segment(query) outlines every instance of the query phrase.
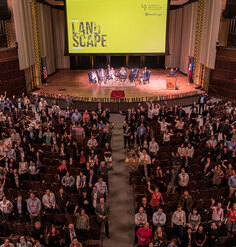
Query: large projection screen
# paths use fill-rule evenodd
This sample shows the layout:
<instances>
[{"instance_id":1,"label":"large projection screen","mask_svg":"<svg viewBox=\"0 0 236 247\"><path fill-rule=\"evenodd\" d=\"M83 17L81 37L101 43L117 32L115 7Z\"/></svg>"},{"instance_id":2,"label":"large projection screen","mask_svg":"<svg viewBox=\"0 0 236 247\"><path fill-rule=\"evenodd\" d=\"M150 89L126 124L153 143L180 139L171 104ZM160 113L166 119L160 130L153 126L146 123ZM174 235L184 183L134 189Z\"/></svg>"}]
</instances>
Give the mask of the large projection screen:
<instances>
[{"instance_id":1,"label":"large projection screen","mask_svg":"<svg viewBox=\"0 0 236 247\"><path fill-rule=\"evenodd\" d=\"M66 19L67 49L67 54L76 55L96 54L107 55L147 55L166 54L167 34L168 0L65 0Z\"/></svg>"}]
</instances>

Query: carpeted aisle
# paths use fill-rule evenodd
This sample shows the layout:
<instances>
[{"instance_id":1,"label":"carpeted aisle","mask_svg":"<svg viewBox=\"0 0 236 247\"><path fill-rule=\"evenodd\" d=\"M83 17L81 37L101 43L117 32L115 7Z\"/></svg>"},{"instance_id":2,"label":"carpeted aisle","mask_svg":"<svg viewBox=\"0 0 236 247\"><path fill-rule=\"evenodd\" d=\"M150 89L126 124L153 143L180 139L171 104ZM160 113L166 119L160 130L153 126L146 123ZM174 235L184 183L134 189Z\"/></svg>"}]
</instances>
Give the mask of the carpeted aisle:
<instances>
[{"instance_id":1,"label":"carpeted aisle","mask_svg":"<svg viewBox=\"0 0 236 247\"><path fill-rule=\"evenodd\" d=\"M115 123L115 127L113 130L111 147L112 145L113 163L113 170L109 174L109 186L110 192L107 201L110 206L110 218L109 222L110 232L110 239L107 239L104 233L103 247L129 247L133 246L134 232L134 211L133 194L133 190L129 183L128 165L124 163L126 156L126 154L123 148L123 125L124 117L119 114L111 114L111 121Z\"/></svg>"}]
</instances>

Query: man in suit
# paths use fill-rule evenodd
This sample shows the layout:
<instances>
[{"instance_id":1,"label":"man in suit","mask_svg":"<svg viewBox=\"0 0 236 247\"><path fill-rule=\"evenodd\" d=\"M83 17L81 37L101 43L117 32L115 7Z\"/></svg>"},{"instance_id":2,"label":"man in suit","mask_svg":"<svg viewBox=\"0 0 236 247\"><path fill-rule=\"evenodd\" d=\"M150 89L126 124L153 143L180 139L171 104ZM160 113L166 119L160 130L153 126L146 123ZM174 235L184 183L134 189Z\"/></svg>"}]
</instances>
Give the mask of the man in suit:
<instances>
[{"instance_id":1,"label":"man in suit","mask_svg":"<svg viewBox=\"0 0 236 247\"><path fill-rule=\"evenodd\" d=\"M26 201L23 200L21 195L19 195L13 204L13 215L14 217L18 222L22 223L26 222L26 217L28 212L27 210L27 206Z\"/></svg>"},{"instance_id":2,"label":"man in suit","mask_svg":"<svg viewBox=\"0 0 236 247\"><path fill-rule=\"evenodd\" d=\"M103 222L105 225L105 229L107 238L110 238L109 229L108 219L110 211L110 210L109 206L105 203L104 198L100 198L100 202L96 207L96 208L95 212L97 216L97 220L100 227L101 226Z\"/></svg>"},{"instance_id":3,"label":"man in suit","mask_svg":"<svg viewBox=\"0 0 236 247\"><path fill-rule=\"evenodd\" d=\"M69 197L66 192L65 193L63 188L60 188L59 191L60 192L56 194L56 206L60 214L61 213L67 213L67 208L69 204Z\"/></svg>"},{"instance_id":4,"label":"man in suit","mask_svg":"<svg viewBox=\"0 0 236 247\"><path fill-rule=\"evenodd\" d=\"M68 247L69 247L71 243L75 238L80 242L79 231L77 228L76 229L72 223L71 222L68 226L68 229L66 230L65 237L65 245Z\"/></svg>"},{"instance_id":5,"label":"man in suit","mask_svg":"<svg viewBox=\"0 0 236 247\"><path fill-rule=\"evenodd\" d=\"M90 190L90 192L92 188L97 181L97 177L96 174L95 174L93 169L91 169L90 168L89 173L86 177L86 183Z\"/></svg>"},{"instance_id":6,"label":"man in suit","mask_svg":"<svg viewBox=\"0 0 236 247\"><path fill-rule=\"evenodd\" d=\"M135 79L135 73L133 68L132 68L129 75L129 79L131 83L133 83Z\"/></svg>"},{"instance_id":7,"label":"man in suit","mask_svg":"<svg viewBox=\"0 0 236 247\"><path fill-rule=\"evenodd\" d=\"M206 103L206 95L204 94L202 94L199 99L199 115L201 112L201 108L202 110L203 111L204 111L204 107Z\"/></svg>"},{"instance_id":8,"label":"man in suit","mask_svg":"<svg viewBox=\"0 0 236 247\"><path fill-rule=\"evenodd\" d=\"M179 108L179 110L178 114L179 118L183 118L184 119L186 115L185 109L184 111L181 105Z\"/></svg>"},{"instance_id":9,"label":"man in suit","mask_svg":"<svg viewBox=\"0 0 236 247\"><path fill-rule=\"evenodd\" d=\"M214 135L218 136L217 135L222 131L222 125L219 118L218 117L214 123L213 122L212 128L213 126L213 131Z\"/></svg>"}]
</instances>

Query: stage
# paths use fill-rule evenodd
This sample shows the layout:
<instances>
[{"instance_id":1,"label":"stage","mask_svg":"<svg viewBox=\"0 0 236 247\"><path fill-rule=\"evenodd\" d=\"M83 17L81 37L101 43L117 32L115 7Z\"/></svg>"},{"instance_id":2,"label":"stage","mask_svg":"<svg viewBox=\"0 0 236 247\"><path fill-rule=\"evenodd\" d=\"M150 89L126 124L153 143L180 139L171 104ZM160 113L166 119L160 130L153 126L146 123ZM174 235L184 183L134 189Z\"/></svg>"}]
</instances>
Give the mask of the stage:
<instances>
[{"instance_id":1,"label":"stage","mask_svg":"<svg viewBox=\"0 0 236 247\"><path fill-rule=\"evenodd\" d=\"M47 84L42 85L37 92L63 96L68 95L73 97L88 98L109 98L112 90L124 90L126 98L140 98L145 97L149 98L156 97L154 98L165 96L174 97L174 95L189 94L195 94L199 92L194 84L189 84L187 76L179 72L176 72L175 75L177 78L177 90L166 90L166 78L168 75L168 71L163 69L151 69L151 75L149 84L141 85L139 81L135 81L135 86L129 86L129 80L126 81L127 86L121 87L120 85L116 87L114 82L111 86L102 87L95 84L89 83L88 70L78 70L62 69L47 78Z\"/></svg>"}]
</instances>

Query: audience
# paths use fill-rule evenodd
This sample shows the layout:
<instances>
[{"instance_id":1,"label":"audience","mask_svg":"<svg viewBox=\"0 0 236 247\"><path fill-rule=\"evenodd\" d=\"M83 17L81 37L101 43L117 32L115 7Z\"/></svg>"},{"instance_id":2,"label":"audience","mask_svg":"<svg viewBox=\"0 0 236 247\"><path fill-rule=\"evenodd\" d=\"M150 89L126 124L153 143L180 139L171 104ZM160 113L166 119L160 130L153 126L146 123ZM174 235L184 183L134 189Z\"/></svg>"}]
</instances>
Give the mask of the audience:
<instances>
[{"instance_id":1,"label":"audience","mask_svg":"<svg viewBox=\"0 0 236 247\"><path fill-rule=\"evenodd\" d=\"M1 118L0 127L1 131L0 152L0 211L1 223L10 226L11 222L22 224L26 227L30 224L35 226L30 235L26 232L27 237L21 235L16 246L81 246L92 236L92 232L104 223L107 238L109 235L109 205L105 202L109 191L109 172L112 168L112 155L111 138L113 125L110 121L109 109L105 109L100 103L95 111L82 113L77 109L73 109L73 103L69 96L66 100L66 111L61 110L55 98L52 103L52 110L48 105L46 100L37 96L34 100L35 111L31 106L28 98L23 96L16 100L5 95L1 97ZM214 104L210 101L200 99L200 106L194 103L189 114L181 107L168 107L166 101L162 106L156 105L152 102L147 102L147 109L140 104L137 109L128 109L124 125L124 146L130 157L128 162L129 182L134 185L136 205L135 224L136 243L140 246L216 246L221 240L222 235L235 240L236 196L236 187L235 156L236 148L235 111L230 103L220 102ZM12 246L7 237L2 246Z\"/></svg>"}]
</instances>

